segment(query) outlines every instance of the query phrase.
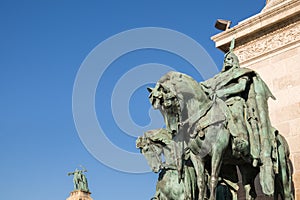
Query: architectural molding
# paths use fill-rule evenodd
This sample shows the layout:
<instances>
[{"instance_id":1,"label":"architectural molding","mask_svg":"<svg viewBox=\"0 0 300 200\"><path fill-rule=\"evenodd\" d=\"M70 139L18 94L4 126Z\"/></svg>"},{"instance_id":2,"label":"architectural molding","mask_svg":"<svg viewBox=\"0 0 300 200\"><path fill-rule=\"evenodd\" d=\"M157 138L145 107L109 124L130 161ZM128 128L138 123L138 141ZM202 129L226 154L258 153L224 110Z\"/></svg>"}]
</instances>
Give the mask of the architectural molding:
<instances>
[{"instance_id":1,"label":"architectural molding","mask_svg":"<svg viewBox=\"0 0 300 200\"><path fill-rule=\"evenodd\" d=\"M259 34L255 36L247 38L248 41L244 44L239 46L235 49L235 52L239 58L241 63L248 61L248 62L257 57L272 53L279 50L280 48L300 42L300 15L292 21L286 22L280 25L274 26L270 32L261 36Z\"/></svg>"},{"instance_id":2,"label":"architectural molding","mask_svg":"<svg viewBox=\"0 0 300 200\"><path fill-rule=\"evenodd\" d=\"M266 2L266 6L263 8L262 12L264 12L271 9L277 7L275 6L280 6L287 1L289 0L268 0Z\"/></svg>"},{"instance_id":3,"label":"architectural molding","mask_svg":"<svg viewBox=\"0 0 300 200\"><path fill-rule=\"evenodd\" d=\"M227 53L229 46L230 42L234 36L236 40L236 47L243 45L253 39L269 33L277 29L282 27L277 26L287 26L287 24L291 24L291 20L294 20L295 18L299 18L300 14L300 0L285 0L280 3L281 6L276 6L271 9L257 14L239 23L235 26L210 38L215 42L217 48Z\"/></svg>"}]
</instances>

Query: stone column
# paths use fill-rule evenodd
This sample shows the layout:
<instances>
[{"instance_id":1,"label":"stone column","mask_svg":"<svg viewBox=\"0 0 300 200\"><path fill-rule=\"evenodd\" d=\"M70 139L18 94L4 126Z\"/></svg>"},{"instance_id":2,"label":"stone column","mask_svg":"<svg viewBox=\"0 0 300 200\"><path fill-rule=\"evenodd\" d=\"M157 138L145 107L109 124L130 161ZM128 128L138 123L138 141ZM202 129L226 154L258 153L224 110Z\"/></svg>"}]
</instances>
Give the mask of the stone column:
<instances>
[{"instance_id":1,"label":"stone column","mask_svg":"<svg viewBox=\"0 0 300 200\"><path fill-rule=\"evenodd\" d=\"M294 168L293 178L296 192L296 199L300 199L300 0L269 0L263 10L259 13L241 22L237 25L227 30L212 37L212 39L215 43L217 48L225 52L228 50L231 39L235 37L236 43L235 54L239 57L241 67L248 67L258 72L265 81L277 99L277 101L269 100L269 106L270 116L272 123L288 141L291 153L291 158Z\"/></svg>"},{"instance_id":2,"label":"stone column","mask_svg":"<svg viewBox=\"0 0 300 200\"><path fill-rule=\"evenodd\" d=\"M69 197L65 200L93 200L90 195L91 194L90 192L86 192L78 190L73 191L71 192Z\"/></svg>"}]
</instances>

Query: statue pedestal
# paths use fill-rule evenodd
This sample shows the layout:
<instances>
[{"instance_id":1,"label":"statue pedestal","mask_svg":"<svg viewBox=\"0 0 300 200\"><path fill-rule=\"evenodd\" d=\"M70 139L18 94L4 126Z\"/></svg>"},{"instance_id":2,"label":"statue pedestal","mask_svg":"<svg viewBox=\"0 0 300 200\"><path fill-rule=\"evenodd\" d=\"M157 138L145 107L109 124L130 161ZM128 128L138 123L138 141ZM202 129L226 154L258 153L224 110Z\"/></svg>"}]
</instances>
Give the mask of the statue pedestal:
<instances>
[{"instance_id":1,"label":"statue pedestal","mask_svg":"<svg viewBox=\"0 0 300 200\"><path fill-rule=\"evenodd\" d=\"M91 193L90 192L86 192L78 190L73 191L71 192L69 197L65 200L93 200L90 196Z\"/></svg>"}]
</instances>

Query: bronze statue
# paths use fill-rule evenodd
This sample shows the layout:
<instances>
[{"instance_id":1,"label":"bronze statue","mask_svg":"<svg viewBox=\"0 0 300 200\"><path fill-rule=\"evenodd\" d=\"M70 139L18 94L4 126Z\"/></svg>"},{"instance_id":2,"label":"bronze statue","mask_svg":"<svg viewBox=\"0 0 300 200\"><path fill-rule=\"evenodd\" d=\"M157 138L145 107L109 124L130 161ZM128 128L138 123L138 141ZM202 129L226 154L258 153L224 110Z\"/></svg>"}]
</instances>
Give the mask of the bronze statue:
<instances>
[{"instance_id":1,"label":"bronze statue","mask_svg":"<svg viewBox=\"0 0 300 200\"><path fill-rule=\"evenodd\" d=\"M86 192L89 192L88 185L86 177L83 173L83 172L87 172L87 170L86 169L80 170L77 169L73 172L68 173L68 176L73 175L74 190L78 190Z\"/></svg>"},{"instance_id":2,"label":"bronze statue","mask_svg":"<svg viewBox=\"0 0 300 200\"><path fill-rule=\"evenodd\" d=\"M186 165L190 162L195 169L199 200L206 197L207 184L210 192L210 200L216 199L216 189L221 179L226 180L234 188L238 181L236 167L238 166L242 175L242 183L245 189L247 199L256 199L254 183L255 176L259 173L261 186L264 193L269 196L276 196L280 195L286 199L293 199L291 179L291 167L289 161L289 152L287 144L282 136L271 125L269 117L267 101L269 97L274 98L267 86L255 71L245 68L240 68L238 58L233 52L234 44L233 40L229 51L225 56L223 68L221 72L209 80L199 83L189 76L178 72L169 72L159 80L154 88L148 88L150 102L154 108L161 110L167 128L161 134L169 135L172 141L172 160L176 169L179 183L184 178ZM278 180L283 189L278 189ZM236 195L232 194L235 200Z\"/></svg>"},{"instance_id":3,"label":"bronze statue","mask_svg":"<svg viewBox=\"0 0 300 200\"><path fill-rule=\"evenodd\" d=\"M164 115L166 123L172 125L166 128L172 135L176 145L174 149L174 156L179 176L183 174L184 162L181 157L190 157L197 175L197 182L199 193L199 199L204 199L206 195L206 188L207 182L205 172L205 166L209 161L211 166L209 185L210 194L210 199L215 199L216 189L219 179L219 174L222 164L222 160L230 140L230 134L228 130L225 126L227 123L226 118L229 112L226 104L222 101L216 98L213 102L195 80L188 76L177 72L170 72L159 80L156 87L152 90L153 94L150 94L150 102L163 102L159 108ZM165 100L164 97L173 96L172 94L176 94L172 99L173 103L169 104L175 107L167 107L164 104ZM187 156L185 150L187 147L190 150ZM163 98L157 98L155 93L163 93L157 96ZM166 94L171 92L171 95Z\"/></svg>"}]
</instances>

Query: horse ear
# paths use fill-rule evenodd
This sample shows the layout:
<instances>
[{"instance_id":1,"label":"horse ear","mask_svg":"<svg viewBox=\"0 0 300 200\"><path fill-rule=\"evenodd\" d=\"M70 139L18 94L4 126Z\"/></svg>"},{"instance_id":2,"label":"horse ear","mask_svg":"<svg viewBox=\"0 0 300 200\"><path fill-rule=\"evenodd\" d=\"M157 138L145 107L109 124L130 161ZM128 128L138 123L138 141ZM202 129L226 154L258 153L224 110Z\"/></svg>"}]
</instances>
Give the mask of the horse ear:
<instances>
[{"instance_id":1,"label":"horse ear","mask_svg":"<svg viewBox=\"0 0 300 200\"><path fill-rule=\"evenodd\" d=\"M148 92L151 93L153 90L153 88L147 87Z\"/></svg>"},{"instance_id":2,"label":"horse ear","mask_svg":"<svg viewBox=\"0 0 300 200\"><path fill-rule=\"evenodd\" d=\"M136 148L141 148L142 145L140 144L142 143L141 139L142 141L141 137L138 137L137 141L136 139Z\"/></svg>"},{"instance_id":3,"label":"horse ear","mask_svg":"<svg viewBox=\"0 0 300 200\"><path fill-rule=\"evenodd\" d=\"M145 144L144 143L144 138L145 137L141 136L137 138L139 139L136 140L136 148L142 149L143 148Z\"/></svg>"}]
</instances>

